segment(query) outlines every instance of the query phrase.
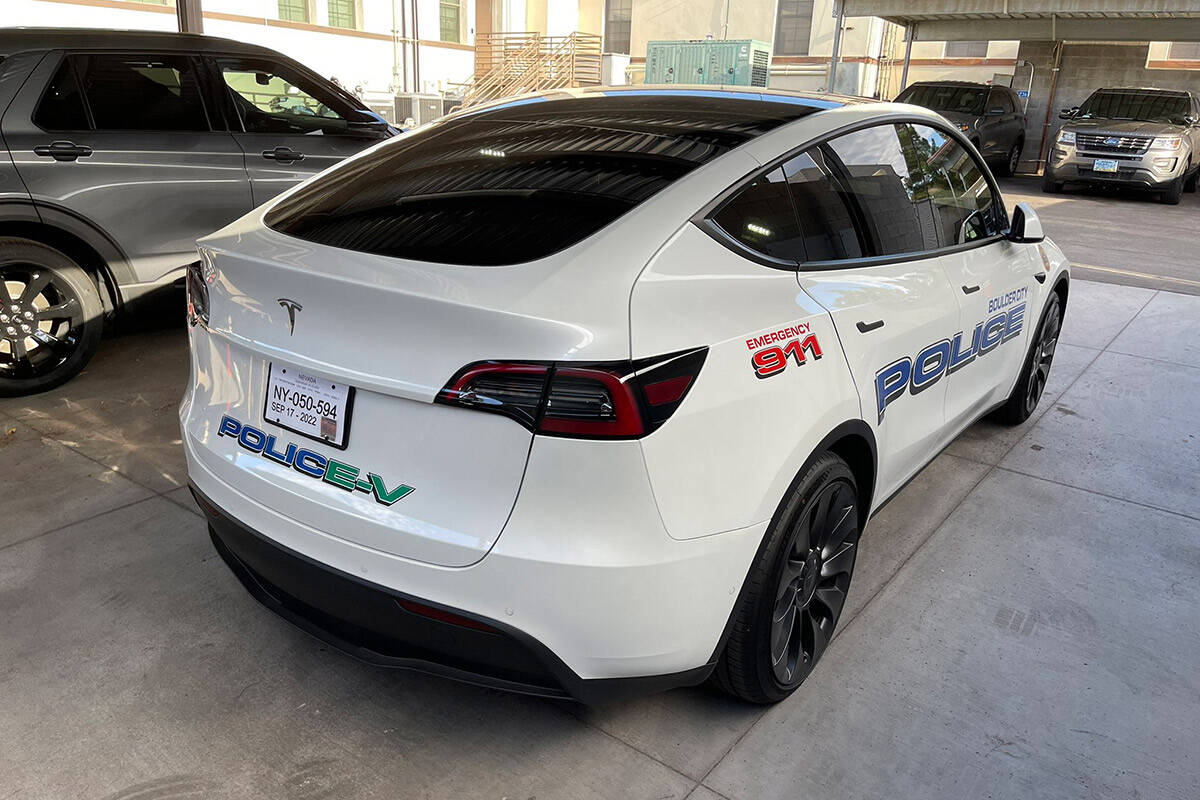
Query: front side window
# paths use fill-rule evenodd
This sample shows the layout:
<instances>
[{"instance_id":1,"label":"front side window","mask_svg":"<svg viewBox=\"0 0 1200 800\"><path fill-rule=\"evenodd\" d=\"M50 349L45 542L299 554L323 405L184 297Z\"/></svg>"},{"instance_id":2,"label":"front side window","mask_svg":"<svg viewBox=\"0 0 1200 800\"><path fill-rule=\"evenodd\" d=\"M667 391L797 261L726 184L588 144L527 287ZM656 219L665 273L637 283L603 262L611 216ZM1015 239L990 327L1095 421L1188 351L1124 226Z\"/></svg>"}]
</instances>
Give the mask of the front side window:
<instances>
[{"instance_id":1,"label":"front side window","mask_svg":"<svg viewBox=\"0 0 1200 800\"><path fill-rule=\"evenodd\" d=\"M752 250L774 258L796 261L803 260L804 252L792 204L788 196L787 179L782 168L777 168L752 181L731 198L711 218L726 234Z\"/></svg>"},{"instance_id":2,"label":"front side window","mask_svg":"<svg viewBox=\"0 0 1200 800\"><path fill-rule=\"evenodd\" d=\"M196 64L186 56L172 55L75 55L70 58L97 130L190 131L206 131L210 130L196 75Z\"/></svg>"},{"instance_id":3,"label":"front side window","mask_svg":"<svg viewBox=\"0 0 1200 800\"><path fill-rule=\"evenodd\" d=\"M64 58L42 97L33 115L33 122L43 130L54 131L88 130L89 126L82 96L78 86L73 67L69 59Z\"/></svg>"},{"instance_id":4,"label":"front side window","mask_svg":"<svg viewBox=\"0 0 1200 800\"><path fill-rule=\"evenodd\" d=\"M345 132L348 126L344 105L332 92L280 65L264 61L239 59L220 61L221 74L246 131L256 133L333 134Z\"/></svg>"},{"instance_id":5,"label":"front side window","mask_svg":"<svg viewBox=\"0 0 1200 800\"><path fill-rule=\"evenodd\" d=\"M1005 226L1006 217L982 169L972 154L946 133L923 125L903 125L899 127L901 138L916 155L928 197L934 209L939 242L944 247L966 244L1000 234Z\"/></svg>"}]
</instances>

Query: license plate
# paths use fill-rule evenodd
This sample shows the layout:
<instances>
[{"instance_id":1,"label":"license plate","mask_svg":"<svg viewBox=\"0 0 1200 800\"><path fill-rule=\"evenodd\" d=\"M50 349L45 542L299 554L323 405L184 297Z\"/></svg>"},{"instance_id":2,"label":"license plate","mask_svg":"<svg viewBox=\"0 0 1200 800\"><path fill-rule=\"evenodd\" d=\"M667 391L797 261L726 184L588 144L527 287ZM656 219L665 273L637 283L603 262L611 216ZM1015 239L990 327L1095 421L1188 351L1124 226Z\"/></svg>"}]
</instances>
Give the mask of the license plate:
<instances>
[{"instance_id":1,"label":"license plate","mask_svg":"<svg viewBox=\"0 0 1200 800\"><path fill-rule=\"evenodd\" d=\"M353 387L328 381L293 368L270 364L264 411L264 418L268 421L305 436L325 443L339 449L345 449L347 445L349 419L353 397Z\"/></svg>"},{"instance_id":2,"label":"license plate","mask_svg":"<svg viewBox=\"0 0 1200 800\"><path fill-rule=\"evenodd\" d=\"M1093 169L1097 172L1105 172L1116 173L1118 170L1118 161L1109 159L1095 159Z\"/></svg>"}]
</instances>

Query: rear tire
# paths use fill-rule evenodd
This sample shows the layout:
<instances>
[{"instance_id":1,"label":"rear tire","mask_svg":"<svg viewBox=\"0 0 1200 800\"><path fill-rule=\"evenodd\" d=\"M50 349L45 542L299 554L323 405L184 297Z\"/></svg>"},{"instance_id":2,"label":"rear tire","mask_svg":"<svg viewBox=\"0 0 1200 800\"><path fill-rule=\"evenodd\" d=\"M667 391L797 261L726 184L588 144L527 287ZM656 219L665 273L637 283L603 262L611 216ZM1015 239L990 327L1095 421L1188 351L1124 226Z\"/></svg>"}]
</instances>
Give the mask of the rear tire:
<instances>
[{"instance_id":1,"label":"rear tire","mask_svg":"<svg viewBox=\"0 0 1200 800\"><path fill-rule=\"evenodd\" d=\"M751 567L743 594L734 613L733 627L714 673L714 681L724 691L749 702L765 704L777 702L789 696L807 678L825 650L837 624L848 591L859 539L858 491L854 475L844 460L828 451L820 456L790 491L768 529L758 561Z\"/></svg>"},{"instance_id":2,"label":"rear tire","mask_svg":"<svg viewBox=\"0 0 1200 800\"><path fill-rule=\"evenodd\" d=\"M1184 179L1181 177L1170 183L1167 188L1163 190L1160 196L1161 202L1171 205L1177 205L1181 202L1184 185Z\"/></svg>"},{"instance_id":3,"label":"rear tire","mask_svg":"<svg viewBox=\"0 0 1200 800\"><path fill-rule=\"evenodd\" d=\"M998 423L1013 426L1026 422L1036 408L1044 392L1062 324L1063 306L1059 293L1052 291L1039 323L1035 336L1023 365L1021 376L1007 400L992 416Z\"/></svg>"},{"instance_id":4,"label":"rear tire","mask_svg":"<svg viewBox=\"0 0 1200 800\"><path fill-rule=\"evenodd\" d=\"M3 236L0 240L0 396L22 396L49 390L71 379L85 367L98 348L103 328L103 310L96 284L74 261L59 251L33 240Z\"/></svg>"}]
</instances>

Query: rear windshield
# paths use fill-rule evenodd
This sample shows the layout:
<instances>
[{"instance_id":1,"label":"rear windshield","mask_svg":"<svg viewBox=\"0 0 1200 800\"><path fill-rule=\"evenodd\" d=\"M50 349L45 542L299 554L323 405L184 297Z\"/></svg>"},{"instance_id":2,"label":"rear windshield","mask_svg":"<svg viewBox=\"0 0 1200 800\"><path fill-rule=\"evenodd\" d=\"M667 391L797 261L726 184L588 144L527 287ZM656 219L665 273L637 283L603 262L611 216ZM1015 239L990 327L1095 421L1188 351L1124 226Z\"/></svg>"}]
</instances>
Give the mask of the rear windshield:
<instances>
[{"instance_id":1,"label":"rear windshield","mask_svg":"<svg viewBox=\"0 0 1200 800\"><path fill-rule=\"evenodd\" d=\"M897 102L918 105L942 113L959 113L978 116L983 114L988 92L987 87L971 87L928 85L915 85L904 91L896 98Z\"/></svg>"},{"instance_id":2,"label":"rear windshield","mask_svg":"<svg viewBox=\"0 0 1200 800\"><path fill-rule=\"evenodd\" d=\"M1187 124L1185 119L1190 113L1189 96L1181 94L1122 90L1099 90L1091 95L1080 108L1077 118L1094 118L1179 124Z\"/></svg>"},{"instance_id":3,"label":"rear windshield","mask_svg":"<svg viewBox=\"0 0 1200 800\"><path fill-rule=\"evenodd\" d=\"M393 140L368 157L348 164L283 201L266 216L266 225L279 232L335 247L423 261L469 265L506 265L544 257L581 241L696 168L759 134L819 109L813 105L707 96L631 93L573 99L522 101L445 121Z\"/></svg>"}]
</instances>

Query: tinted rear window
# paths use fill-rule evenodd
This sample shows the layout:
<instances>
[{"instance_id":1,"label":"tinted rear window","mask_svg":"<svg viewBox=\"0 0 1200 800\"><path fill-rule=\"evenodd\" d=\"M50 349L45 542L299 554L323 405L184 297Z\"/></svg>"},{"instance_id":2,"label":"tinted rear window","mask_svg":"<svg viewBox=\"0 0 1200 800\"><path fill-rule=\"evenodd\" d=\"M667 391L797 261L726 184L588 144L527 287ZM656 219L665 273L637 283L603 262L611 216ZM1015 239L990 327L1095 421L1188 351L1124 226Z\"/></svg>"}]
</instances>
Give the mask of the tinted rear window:
<instances>
[{"instance_id":1,"label":"tinted rear window","mask_svg":"<svg viewBox=\"0 0 1200 800\"><path fill-rule=\"evenodd\" d=\"M520 263L544 257L581 241L696 168L760 134L819 109L805 104L690 95L620 93L608 96L517 103L453 119L397 139L366 158L348 164L279 204L267 215L266 224L277 231L327 245L395 257L450 264L497 265Z\"/></svg>"}]
</instances>

